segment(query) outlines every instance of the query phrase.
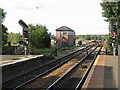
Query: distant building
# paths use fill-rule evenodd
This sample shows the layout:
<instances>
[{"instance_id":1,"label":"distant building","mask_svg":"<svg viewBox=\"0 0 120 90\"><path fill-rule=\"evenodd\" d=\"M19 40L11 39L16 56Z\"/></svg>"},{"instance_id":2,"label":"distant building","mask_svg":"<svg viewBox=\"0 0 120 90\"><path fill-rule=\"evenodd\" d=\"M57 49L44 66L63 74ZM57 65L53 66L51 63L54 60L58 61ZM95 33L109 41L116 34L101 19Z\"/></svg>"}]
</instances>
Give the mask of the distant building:
<instances>
[{"instance_id":1,"label":"distant building","mask_svg":"<svg viewBox=\"0 0 120 90\"><path fill-rule=\"evenodd\" d=\"M73 30L66 26L63 26L57 29L56 30L56 37L58 46L71 46L75 44L75 34L74 30Z\"/></svg>"}]
</instances>

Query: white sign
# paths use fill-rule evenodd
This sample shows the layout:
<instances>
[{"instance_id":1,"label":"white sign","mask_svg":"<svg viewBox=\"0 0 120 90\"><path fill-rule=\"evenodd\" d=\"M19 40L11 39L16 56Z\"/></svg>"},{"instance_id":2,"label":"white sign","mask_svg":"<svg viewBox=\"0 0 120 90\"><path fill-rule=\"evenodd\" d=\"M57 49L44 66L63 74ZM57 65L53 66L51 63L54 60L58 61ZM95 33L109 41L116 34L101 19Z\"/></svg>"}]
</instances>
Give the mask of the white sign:
<instances>
[{"instance_id":1,"label":"white sign","mask_svg":"<svg viewBox=\"0 0 120 90\"><path fill-rule=\"evenodd\" d=\"M118 45L118 55L120 55L120 45Z\"/></svg>"}]
</instances>

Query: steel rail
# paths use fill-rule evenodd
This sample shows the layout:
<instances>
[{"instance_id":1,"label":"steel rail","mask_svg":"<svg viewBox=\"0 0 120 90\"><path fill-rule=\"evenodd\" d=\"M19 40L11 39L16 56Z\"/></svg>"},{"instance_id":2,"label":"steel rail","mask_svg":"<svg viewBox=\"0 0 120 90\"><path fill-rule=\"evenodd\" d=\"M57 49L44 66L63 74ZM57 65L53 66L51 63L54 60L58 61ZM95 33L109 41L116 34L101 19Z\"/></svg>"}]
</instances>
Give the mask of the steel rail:
<instances>
[{"instance_id":1,"label":"steel rail","mask_svg":"<svg viewBox=\"0 0 120 90\"><path fill-rule=\"evenodd\" d=\"M75 51L62 57L54 60L50 62L46 63L46 64L41 66L41 65L36 68L36 67L32 69L30 69L30 70L15 76L16 77L13 77L4 81L1 82L4 83L16 78L28 73L38 69L46 66L50 64L65 58L66 57L67 57L73 54L83 50L87 48L88 46L85 48L81 48L83 49L77 50ZM92 45L91 46L92 48ZM94 45L93 44L93 46L94 46Z\"/></svg>"},{"instance_id":2,"label":"steel rail","mask_svg":"<svg viewBox=\"0 0 120 90\"><path fill-rule=\"evenodd\" d=\"M94 52L99 45L97 45L96 48L89 53L84 57L74 66L72 66L74 67L69 70L62 76L49 86L46 90L52 89L57 83L58 83L66 76L73 70L80 64L93 52Z\"/></svg>"},{"instance_id":3,"label":"steel rail","mask_svg":"<svg viewBox=\"0 0 120 90\"><path fill-rule=\"evenodd\" d=\"M44 65L41 66L41 65L36 68L36 67L32 69L29 71L27 71L18 75L17 75L14 77L4 81L1 82L4 83L16 78L28 73L38 69L46 66L53 63L63 59L71 55L80 51L84 50L86 48L81 48L83 49L77 50L75 51L62 57L58 59L52 60L54 61L49 62Z\"/></svg>"},{"instance_id":4,"label":"steel rail","mask_svg":"<svg viewBox=\"0 0 120 90\"><path fill-rule=\"evenodd\" d=\"M62 65L67 62L73 58L75 57L73 57L68 60L60 63L46 71L38 75L31 79L20 85L13 89L14 90L15 90L27 84L40 77L50 72L51 72Z\"/></svg>"},{"instance_id":5,"label":"steel rail","mask_svg":"<svg viewBox=\"0 0 120 90\"><path fill-rule=\"evenodd\" d=\"M87 47L73 52L74 53L71 53L59 59L57 61L63 59L71 55L79 52L79 51L83 51L78 54L72 57L65 61L60 63L54 67L53 67L46 71L40 74L29 80L14 88L13 90L15 90L22 87L27 84L40 77L54 70L62 65L70 60L74 58L85 51L85 49L89 49L91 48L89 47L93 47L95 45L91 45L91 46L88 47L90 48ZM48 64L55 62L57 60L55 60L53 61ZM43 66L49 65L47 64Z\"/></svg>"},{"instance_id":6,"label":"steel rail","mask_svg":"<svg viewBox=\"0 0 120 90\"><path fill-rule=\"evenodd\" d=\"M100 49L96 55L90 66L89 66L87 70L80 81L79 82L75 89L75 90L79 90L77 89L81 90L82 87L90 71L96 59L96 58L101 50L103 46L103 44L100 48Z\"/></svg>"}]
</instances>

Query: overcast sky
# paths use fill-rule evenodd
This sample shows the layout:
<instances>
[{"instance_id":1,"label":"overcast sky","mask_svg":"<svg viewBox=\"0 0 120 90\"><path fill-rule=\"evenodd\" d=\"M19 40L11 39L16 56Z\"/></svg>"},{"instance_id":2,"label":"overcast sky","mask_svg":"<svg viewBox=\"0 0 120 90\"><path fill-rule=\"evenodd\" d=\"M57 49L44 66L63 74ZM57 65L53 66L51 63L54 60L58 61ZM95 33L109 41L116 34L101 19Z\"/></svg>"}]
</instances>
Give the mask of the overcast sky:
<instances>
[{"instance_id":1,"label":"overcast sky","mask_svg":"<svg viewBox=\"0 0 120 90\"><path fill-rule=\"evenodd\" d=\"M108 22L105 22L103 17L102 16L102 9L99 3L103 1L97 0L0 0L0 7L4 9L5 12L7 12L6 17L4 23L4 25L8 28L8 32L13 32L18 33L18 32L22 33L22 28L18 23L19 20L21 19L27 23L28 24L35 24L33 25L40 24L45 25L52 34L55 34L55 29L60 27L64 25L67 26L75 31L77 35L80 34L108 34Z\"/></svg>"}]
</instances>

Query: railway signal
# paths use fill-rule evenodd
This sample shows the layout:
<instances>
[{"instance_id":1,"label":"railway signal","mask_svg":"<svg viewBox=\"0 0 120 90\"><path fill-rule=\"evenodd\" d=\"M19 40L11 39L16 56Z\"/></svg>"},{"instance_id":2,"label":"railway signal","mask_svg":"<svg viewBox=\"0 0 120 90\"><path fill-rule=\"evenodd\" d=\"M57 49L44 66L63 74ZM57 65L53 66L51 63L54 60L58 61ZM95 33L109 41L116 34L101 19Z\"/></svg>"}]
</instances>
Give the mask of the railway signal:
<instances>
[{"instance_id":1,"label":"railway signal","mask_svg":"<svg viewBox=\"0 0 120 90\"><path fill-rule=\"evenodd\" d=\"M28 31L23 31L23 37L25 38L29 38L29 35Z\"/></svg>"},{"instance_id":2,"label":"railway signal","mask_svg":"<svg viewBox=\"0 0 120 90\"><path fill-rule=\"evenodd\" d=\"M116 38L114 36L112 39L113 44L114 43L116 42Z\"/></svg>"},{"instance_id":3,"label":"railway signal","mask_svg":"<svg viewBox=\"0 0 120 90\"><path fill-rule=\"evenodd\" d=\"M19 20L19 24L23 27L23 42L27 43L25 44L24 44L25 56L27 54L28 50L28 39L29 37L28 26L23 20Z\"/></svg>"},{"instance_id":4,"label":"railway signal","mask_svg":"<svg viewBox=\"0 0 120 90\"><path fill-rule=\"evenodd\" d=\"M118 35L117 34L117 32L113 31L112 34L114 36Z\"/></svg>"},{"instance_id":5,"label":"railway signal","mask_svg":"<svg viewBox=\"0 0 120 90\"><path fill-rule=\"evenodd\" d=\"M113 26L112 27L112 34L113 36L117 36L117 26L115 25Z\"/></svg>"},{"instance_id":6,"label":"railway signal","mask_svg":"<svg viewBox=\"0 0 120 90\"><path fill-rule=\"evenodd\" d=\"M112 36L117 36L118 32L117 34L117 20L112 20L111 25L111 32Z\"/></svg>"},{"instance_id":7,"label":"railway signal","mask_svg":"<svg viewBox=\"0 0 120 90\"><path fill-rule=\"evenodd\" d=\"M116 54L116 40L117 42L116 37L118 35L117 30L117 20L115 19L113 19L110 24L111 34L113 36L112 40L113 52L114 57Z\"/></svg>"},{"instance_id":8,"label":"railway signal","mask_svg":"<svg viewBox=\"0 0 120 90\"><path fill-rule=\"evenodd\" d=\"M23 20L19 20L19 24L23 27L29 28L28 27L28 26Z\"/></svg>"},{"instance_id":9,"label":"railway signal","mask_svg":"<svg viewBox=\"0 0 120 90\"><path fill-rule=\"evenodd\" d=\"M23 38L29 38L28 27L28 26L23 20L19 20L19 24L23 27Z\"/></svg>"}]
</instances>

